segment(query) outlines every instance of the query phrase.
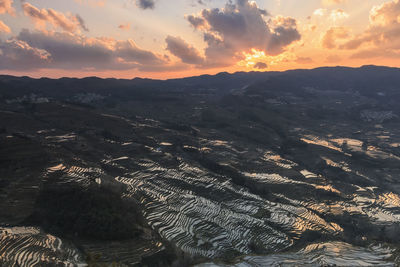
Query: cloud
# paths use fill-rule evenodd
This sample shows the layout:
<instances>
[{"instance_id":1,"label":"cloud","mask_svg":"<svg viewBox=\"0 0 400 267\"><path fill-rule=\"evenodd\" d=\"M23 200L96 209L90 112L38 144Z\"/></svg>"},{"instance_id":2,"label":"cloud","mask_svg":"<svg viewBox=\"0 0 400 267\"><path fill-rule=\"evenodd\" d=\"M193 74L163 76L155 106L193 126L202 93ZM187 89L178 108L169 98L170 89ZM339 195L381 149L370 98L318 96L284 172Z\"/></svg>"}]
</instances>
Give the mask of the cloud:
<instances>
[{"instance_id":1,"label":"cloud","mask_svg":"<svg viewBox=\"0 0 400 267\"><path fill-rule=\"evenodd\" d=\"M329 19L330 19L335 22L340 20L345 19L349 17L349 14L344 11L345 10L339 9L334 9L336 10L332 10L329 15ZM319 8L315 10L314 9L313 15L315 16L324 17L327 15L328 11L327 9L323 8Z\"/></svg>"},{"instance_id":2,"label":"cloud","mask_svg":"<svg viewBox=\"0 0 400 267\"><path fill-rule=\"evenodd\" d=\"M142 9L154 9L155 7L155 1L153 0L136 0L136 2L137 6L141 8Z\"/></svg>"},{"instance_id":3,"label":"cloud","mask_svg":"<svg viewBox=\"0 0 400 267\"><path fill-rule=\"evenodd\" d=\"M158 65L162 65L166 62L162 58L154 54L153 52L139 48L132 39L125 41L114 41L113 55L116 56L119 62L124 62L128 64L151 65L153 66Z\"/></svg>"},{"instance_id":4,"label":"cloud","mask_svg":"<svg viewBox=\"0 0 400 267\"><path fill-rule=\"evenodd\" d=\"M189 21L189 23L196 29L200 29L204 27L206 27L206 21L201 17L197 17L193 15L188 15L184 17Z\"/></svg>"},{"instance_id":5,"label":"cloud","mask_svg":"<svg viewBox=\"0 0 400 267\"><path fill-rule=\"evenodd\" d=\"M268 67L266 63L262 62L259 62L255 63L253 67L256 69L266 69Z\"/></svg>"},{"instance_id":6,"label":"cloud","mask_svg":"<svg viewBox=\"0 0 400 267\"><path fill-rule=\"evenodd\" d=\"M12 8L13 0L0 0L0 14L3 14L7 13L11 15L15 15L15 11L13 7Z\"/></svg>"},{"instance_id":7,"label":"cloud","mask_svg":"<svg viewBox=\"0 0 400 267\"><path fill-rule=\"evenodd\" d=\"M384 49L380 50L374 49L369 49L365 50L359 51L353 54L350 58L355 59L366 59L382 57L385 58L392 58L390 59L396 58L400 58L400 52L399 52L396 50Z\"/></svg>"},{"instance_id":8,"label":"cloud","mask_svg":"<svg viewBox=\"0 0 400 267\"><path fill-rule=\"evenodd\" d=\"M182 62L190 64L202 64L204 61L203 57L200 55L199 51L187 43L182 39L179 37L168 36L166 39L167 47L166 49L172 54L180 59L181 59Z\"/></svg>"},{"instance_id":9,"label":"cloud","mask_svg":"<svg viewBox=\"0 0 400 267\"><path fill-rule=\"evenodd\" d=\"M195 6L195 2L196 3L199 5L206 5L205 0L192 0L192 6ZM209 2L213 0L207 0Z\"/></svg>"},{"instance_id":10,"label":"cloud","mask_svg":"<svg viewBox=\"0 0 400 267\"><path fill-rule=\"evenodd\" d=\"M0 33L2 32L7 33L11 33L11 29L2 21L0 19Z\"/></svg>"},{"instance_id":11,"label":"cloud","mask_svg":"<svg viewBox=\"0 0 400 267\"><path fill-rule=\"evenodd\" d=\"M329 6L341 4L347 2L347 0L322 0L322 4L325 6Z\"/></svg>"},{"instance_id":12,"label":"cloud","mask_svg":"<svg viewBox=\"0 0 400 267\"><path fill-rule=\"evenodd\" d=\"M118 27L119 29L127 31L130 30L131 26L129 23L125 23L127 24L120 24Z\"/></svg>"},{"instance_id":13,"label":"cloud","mask_svg":"<svg viewBox=\"0 0 400 267\"><path fill-rule=\"evenodd\" d=\"M83 19L80 15L76 14L75 17L78 23L78 24L83 30L88 31L89 31L89 30L86 25L84 20Z\"/></svg>"},{"instance_id":14,"label":"cloud","mask_svg":"<svg viewBox=\"0 0 400 267\"><path fill-rule=\"evenodd\" d=\"M330 55L326 57L325 62L328 63L336 63L341 61L343 59L340 56L336 55Z\"/></svg>"},{"instance_id":15,"label":"cloud","mask_svg":"<svg viewBox=\"0 0 400 267\"><path fill-rule=\"evenodd\" d=\"M76 2L83 5L83 4L88 5L92 7L102 7L106 4L106 0L75 0L75 2Z\"/></svg>"},{"instance_id":16,"label":"cloud","mask_svg":"<svg viewBox=\"0 0 400 267\"><path fill-rule=\"evenodd\" d=\"M0 69L17 70L28 70L34 68L38 68L42 67L46 65L50 62L50 55L44 50L31 47L30 45L23 41L12 39L13 40L0 41Z\"/></svg>"},{"instance_id":17,"label":"cloud","mask_svg":"<svg viewBox=\"0 0 400 267\"><path fill-rule=\"evenodd\" d=\"M343 40L350 37L349 29L344 27L331 27L324 35L322 39L322 45L324 48L331 49L337 48L338 45L336 41Z\"/></svg>"},{"instance_id":18,"label":"cloud","mask_svg":"<svg viewBox=\"0 0 400 267\"><path fill-rule=\"evenodd\" d=\"M17 37L4 41L0 41L0 69L7 69L18 70L47 68L60 69L87 70L110 70L145 69L148 71L172 68L177 67L170 64L161 56L140 48L131 40L123 41L110 38L90 38L77 34L66 32L47 32L22 30Z\"/></svg>"},{"instance_id":19,"label":"cloud","mask_svg":"<svg viewBox=\"0 0 400 267\"><path fill-rule=\"evenodd\" d=\"M378 6L374 6L370 12L370 23L373 25L386 26L390 26L394 24L399 24L400 22L400 1L396 0L382 4Z\"/></svg>"},{"instance_id":20,"label":"cloud","mask_svg":"<svg viewBox=\"0 0 400 267\"><path fill-rule=\"evenodd\" d=\"M56 11L52 9L39 9L29 3L23 3L22 6L25 15L36 21L34 22L40 25L45 25L48 23L55 27L59 27L66 31L71 32L75 32L79 29L84 29L82 30L89 31L85 24L84 20L78 15L73 15L69 14L65 15L63 13Z\"/></svg>"},{"instance_id":21,"label":"cloud","mask_svg":"<svg viewBox=\"0 0 400 267\"><path fill-rule=\"evenodd\" d=\"M313 15L320 16L324 16L326 14L327 10L322 8L318 8L320 9L316 9L313 13Z\"/></svg>"},{"instance_id":22,"label":"cloud","mask_svg":"<svg viewBox=\"0 0 400 267\"><path fill-rule=\"evenodd\" d=\"M276 55L281 53L286 49L284 48L293 42L301 39L300 34L297 29L297 23L294 18L278 16L273 19L272 20L273 29L273 33L270 37L270 41L266 52L272 55Z\"/></svg>"},{"instance_id":23,"label":"cloud","mask_svg":"<svg viewBox=\"0 0 400 267\"><path fill-rule=\"evenodd\" d=\"M297 23L295 19L288 17L277 16L266 21L267 11L260 9L254 1L242 0L236 0L235 3L229 1L224 8L206 9L202 10L199 14L195 15L186 16L186 18L193 27L202 33L207 46L204 51L205 57L203 67L230 66L243 59L243 53L249 52L253 49L263 51L269 55L276 55L285 51L286 47L296 41L302 39L297 29Z\"/></svg>"},{"instance_id":24,"label":"cloud","mask_svg":"<svg viewBox=\"0 0 400 267\"><path fill-rule=\"evenodd\" d=\"M359 49L352 57L355 58L361 58L384 57L389 58L398 57L400 44L400 0L394 0L375 6L371 9L369 18L370 22L366 30L362 33L351 38L345 43L340 46L340 49L354 50Z\"/></svg>"},{"instance_id":25,"label":"cloud","mask_svg":"<svg viewBox=\"0 0 400 267\"><path fill-rule=\"evenodd\" d=\"M309 64L314 62L312 58L308 57L297 57L295 61L296 63L303 64Z\"/></svg>"},{"instance_id":26,"label":"cloud","mask_svg":"<svg viewBox=\"0 0 400 267\"><path fill-rule=\"evenodd\" d=\"M344 10L340 9L335 9L337 10L333 10L330 15L330 19L336 22L336 21L348 18L349 16Z\"/></svg>"}]
</instances>

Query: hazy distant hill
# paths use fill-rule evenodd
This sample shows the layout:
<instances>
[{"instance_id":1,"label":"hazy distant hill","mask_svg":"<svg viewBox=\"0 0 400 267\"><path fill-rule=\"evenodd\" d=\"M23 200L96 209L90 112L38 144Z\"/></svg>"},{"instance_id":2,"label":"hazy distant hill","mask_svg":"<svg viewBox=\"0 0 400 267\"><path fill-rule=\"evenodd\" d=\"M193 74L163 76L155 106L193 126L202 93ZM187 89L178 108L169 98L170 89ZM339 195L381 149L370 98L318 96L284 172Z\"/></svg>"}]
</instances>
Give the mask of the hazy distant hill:
<instances>
[{"instance_id":1,"label":"hazy distant hill","mask_svg":"<svg viewBox=\"0 0 400 267\"><path fill-rule=\"evenodd\" d=\"M220 73L216 75L206 75L177 79L165 80L167 81L136 78L132 80L120 79L102 79L94 77L79 79L72 78L50 79L45 78L39 79L33 79L26 77L0 76L0 85L2 89L2 95L8 95L17 94L23 92L30 93L34 92L41 93L46 93L53 96L70 94L82 92L111 93L125 93L126 91L142 89L167 91L182 90L217 89L221 92L226 93L234 89L239 89L257 83L268 81L265 85L269 86L268 88L275 86L279 87L286 86L290 88L300 88L303 86L311 86L327 90L345 90L352 89L364 91L384 89L385 90L398 88L396 85L400 83L400 69L396 68L373 66L364 66L360 68L336 67L328 67L309 70L294 70L283 72L239 72L231 74L227 73ZM21 90L16 93L15 90Z\"/></svg>"}]
</instances>

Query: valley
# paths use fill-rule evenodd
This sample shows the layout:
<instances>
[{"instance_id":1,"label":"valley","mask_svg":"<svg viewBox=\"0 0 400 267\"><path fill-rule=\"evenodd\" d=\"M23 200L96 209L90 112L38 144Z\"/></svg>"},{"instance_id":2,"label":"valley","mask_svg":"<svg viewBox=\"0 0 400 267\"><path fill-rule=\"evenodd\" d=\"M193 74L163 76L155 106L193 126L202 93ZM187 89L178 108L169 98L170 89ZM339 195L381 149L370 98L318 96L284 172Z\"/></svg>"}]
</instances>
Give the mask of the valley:
<instances>
[{"instance_id":1,"label":"valley","mask_svg":"<svg viewBox=\"0 0 400 267\"><path fill-rule=\"evenodd\" d=\"M400 77L400 69L372 66L358 68L327 68L281 72L222 74L163 81L152 80L76 79L32 79L25 77L0 76L0 266L98 266L116 264L120 266L299 266L397 266L400 262Z\"/></svg>"}]
</instances>

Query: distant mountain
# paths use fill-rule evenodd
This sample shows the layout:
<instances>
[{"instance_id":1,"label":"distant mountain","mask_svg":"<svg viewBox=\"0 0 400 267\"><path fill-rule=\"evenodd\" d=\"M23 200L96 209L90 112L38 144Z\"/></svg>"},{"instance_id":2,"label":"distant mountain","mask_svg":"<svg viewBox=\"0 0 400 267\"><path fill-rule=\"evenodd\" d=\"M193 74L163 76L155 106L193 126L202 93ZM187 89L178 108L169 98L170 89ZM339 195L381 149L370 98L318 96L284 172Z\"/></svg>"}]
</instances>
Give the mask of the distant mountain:
<instances>
[{"instance_id":1,"label":"distant mountain","mask_svg":"<svg viewBox=\"0 0 400 267\"><path fill-rule=\"evenodd\" d=\"M95 93L110 93L119 94L131 90L139 89L158 90L168 91L169 90L179 90L218 89L219 93L225 93L235 89L240 89L247 86L267 80L271 87L276 83L280 88L282 84L289 87L310 86L325 88L336 90L346 90L350 88L358 90L367 90L371 87L380 87L387 89L400 82L400 69L396 68L373 66L364 66L360 68L338 67L327 67L308 70L293 70L282 72L239 72L231 74L225 72L214 75L206 75L177 79L165 80L167 81L136 78L132 80L120 79L102 79L94 77L90 77L81 79L72 78L50 79L46 78L34 79L27 77L15 77L6 75L0 76L0 87L3 95L8 94L12 95L16 90L20 90L30 93L34 92L39 93L46 93L54 96L72 93L90 92Z\"/></svg>"}]
</instances>

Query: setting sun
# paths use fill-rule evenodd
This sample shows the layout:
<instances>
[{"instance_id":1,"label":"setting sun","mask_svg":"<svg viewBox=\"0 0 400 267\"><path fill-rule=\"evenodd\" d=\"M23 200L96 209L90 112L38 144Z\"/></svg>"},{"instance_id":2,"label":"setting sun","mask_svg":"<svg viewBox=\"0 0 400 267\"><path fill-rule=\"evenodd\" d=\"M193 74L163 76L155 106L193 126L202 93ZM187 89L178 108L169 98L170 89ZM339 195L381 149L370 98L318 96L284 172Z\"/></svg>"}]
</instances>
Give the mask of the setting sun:
<instances>
[{"instance_id":1,"label":"setting sun","mask_svg":"<svg viewBox=\"0 0 400 267\"><path fill-rule=\"evenodd\" d=\"M246 58L242 61L238 62L238 65L241 66L245 66L248 68L256 68L254 67L258 64L268 64L266 62L267 58L264 51L260 51L256 49L251 49L251 53L243 53L243 54L245 57ZM266 65L265 66L266 69Z\"/></svg>"}]
</instances>

